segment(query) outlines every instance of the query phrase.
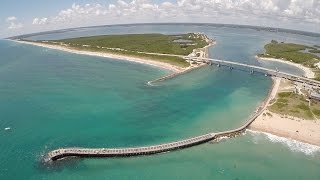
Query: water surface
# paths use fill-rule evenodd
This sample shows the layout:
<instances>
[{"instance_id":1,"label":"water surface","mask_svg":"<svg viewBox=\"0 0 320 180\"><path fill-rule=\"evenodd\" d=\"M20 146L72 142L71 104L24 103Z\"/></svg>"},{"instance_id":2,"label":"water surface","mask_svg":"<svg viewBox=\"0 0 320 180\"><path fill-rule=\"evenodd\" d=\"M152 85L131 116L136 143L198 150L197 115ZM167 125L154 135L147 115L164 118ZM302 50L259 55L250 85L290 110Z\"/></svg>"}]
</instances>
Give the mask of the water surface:
<instances>
[{"instance_id":1,"label":"water surface","mask_svg":"<svg viewBox=\"0 0 320 180\"><path fill-rule=\"evenodd\" d=\"M253 112L258 104L265 98L272 83L270 79L261 75L251 75L245 71L231 71L225 68L206 67L163 83L159 86L148 86L146 82L164 75L169 72L154 67L118 60L74 54L0 40L0 52L2 56L0 60L0 139L1 143L0 166L0 179L172 179L319 179L320 155L316 147L312 152L306 153L309 146L276 141L268 136L252 133L216 144L210 143L188 149L158 155L127 158L91 159L76 159L57 163L53 166L47 166L41 163L42 156L50 150L61 147L123 147L158 144L237 127L243 124ZM134 26L82 29L75 31L36 37L43 39L53 39L98 34L133 33L149 33L158 32L172 34L188 32L204 32L219 43L210 49L210 57L225 59L264 66L280 66L284 71L301 74L297 69L286 65L258 62L254 58L255 53L263 51L263 44L273 39L283 38L297 42L315 43L318 39L297 35L262 32L249 29L217 28L197 26ZM11 127L11 131L5 131L4 127Z\"/></svg>"}]
</instances>

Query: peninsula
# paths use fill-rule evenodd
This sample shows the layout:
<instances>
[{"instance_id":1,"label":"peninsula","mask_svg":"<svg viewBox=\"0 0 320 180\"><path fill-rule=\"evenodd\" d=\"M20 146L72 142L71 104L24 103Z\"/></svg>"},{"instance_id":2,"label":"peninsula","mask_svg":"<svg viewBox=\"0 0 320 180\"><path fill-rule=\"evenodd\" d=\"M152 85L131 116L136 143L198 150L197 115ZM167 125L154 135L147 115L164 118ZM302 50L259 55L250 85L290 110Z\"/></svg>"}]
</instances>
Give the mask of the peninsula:
<instances>
[{"instance_id":1,"label":"peninsula","mask_svg":"<svg viewBox=\"0 0 320 180\"><path fill-rule=\"evenodd\" d=\"M277 135L320 146L320 88L304 84L305 83L290 81L286 79L274 78L274 93L270 95L267 107L264 111L249 127L254 130L266 132ZM290 43L279 43L273 39L269 44L265 45L266 53L257 55L257 60L266 60L277 61L287 63L298 67L305 71L305 76L316 80L320 80L320 56L317 54L319 46L308 46Z\"/></svg>"},{"instance_id":2,"label":"peninsula","mask_svg":"<svg viewBox=\"0 0 320 180\"><path fill-rule=\"evenodd\" d=\"M265 45L265 53L256 55L257 60L264 60L277 61L289 64L297 67L301 69L305 72L306 77L315 79L320 81L320 54L318 53L320 49L318 45L310 46L299 44L280 42L277 41L273 39L270 43Z\"/></svg>"},{"instance_id":3,"label":"peninsula","mask_svg":"<svg viewBox=\"0 0 320 180\"><path fill-rule=\"evenodd\" d=\"M73 38L57 40L37 40L37 41L22 39L18 39L17 42L25 43L43 47L65 51L73 53L91 55L132 61L155 66L169 70L175 73L180 73L189 70L207 63L208 62L194 62L183 58L186 56L191 56L207 58L208 56L208 47L215 44L214 40L209 39L205 34L199 33L188 33L186 34L169 35L159 34L134 34L112 35L104 35L85 37Z\"/></svg>"}]
</instances>

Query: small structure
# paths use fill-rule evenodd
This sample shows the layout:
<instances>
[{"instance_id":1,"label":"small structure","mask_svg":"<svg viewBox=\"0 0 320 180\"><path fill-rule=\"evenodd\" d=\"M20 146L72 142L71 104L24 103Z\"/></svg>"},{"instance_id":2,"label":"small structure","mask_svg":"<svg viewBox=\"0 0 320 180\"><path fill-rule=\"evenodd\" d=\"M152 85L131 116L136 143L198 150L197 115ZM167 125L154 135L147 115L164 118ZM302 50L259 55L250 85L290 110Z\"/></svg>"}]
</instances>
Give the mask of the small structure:
<instances>
[{"instance_id":1,"label":"small structure","mask_svg":"<svg viewBox=\"0 0 320 180\"><path fill-rule=\"evenodd\" d=\"M320 101L320 93L316 92L311 92L309 98L311 99Z\"/></svg>"}]
</instances>

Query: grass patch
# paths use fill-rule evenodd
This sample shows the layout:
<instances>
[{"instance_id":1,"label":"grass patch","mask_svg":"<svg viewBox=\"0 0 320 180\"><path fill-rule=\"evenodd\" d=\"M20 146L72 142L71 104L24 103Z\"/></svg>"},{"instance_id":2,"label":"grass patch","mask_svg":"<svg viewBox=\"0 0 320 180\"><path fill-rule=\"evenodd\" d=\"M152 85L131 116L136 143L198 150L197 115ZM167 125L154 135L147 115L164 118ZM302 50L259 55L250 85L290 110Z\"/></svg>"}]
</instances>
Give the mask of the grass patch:
<instances>
[{"instance_id":1,"label":"grass patch","mask_svg":"<svg viewBox=\"0 0 320 180\"><path fill-rule=\"evenodd\" d=\"M300 113L300 111L295 109L291 109L293 110L290 110L290 112L295 113Z\"/></svg>"},{"instance_id":2,"label":"grass patch","mask_svg":"<svg viewBox=\"0 0 320 180\"><path fill-rule=\"evenodd\" d=\"M314 119L313 112L316 116L320 116L317 114L320 113L316 107L320 105L315 103L311 103L311 107L309 107L309 103L306 101L304 96L295 94L294 93L282 92L284 93L279 93L277 96L276 102L272 105L267 108L272 112L283 115L287 115L304 119L312 120Z\"/></svg>"},{"instance_id":3,"label":"grass patch","mask_svg":"<svg viewBox=\"0 0 320 180\"><path fill-rule=\"evenodd\" d=\"M298 109L305 111L309 111L310 110L309 106L303 103L301 103L295 107L299 108Z\"/></svg>"},{"instance_id":4,"label":"grass patch","mask_svg":"<svg viewBox=\"0 0 320 180\"><path fill-rule=\"evenodd\" d=\"M279 102L278 102L274 103L273 107L274 105L277 109L281 109L287 106L287 104Z\"/></svg>"},{"instance_id":5,"label":"grass patch","mask_svg":"<svg viewBox=\"0 0 320 180\"><path fill-rule=\"evenodd\" d=\"M312 111L316 116L320 116L320 109L312 109Z\"/></svg>"},{"instance_id":6,"label":"grass patch","mask_svg":"<svg viewBox=\"0 0 320 180\"><path fill-rule=\"evenodd\" d=\"M284 98L289 97L294 93L291 92L280 92L282 93L278 93L278 95L280 98Z\"/></svg>"},{"instance_id":7,"label":"grass patch","mask_svg":"<svg viewBox=\"0 0 320 180\"><path fill-rule=\"evenodd\" d=\"M281 103L287 104L289 100L288 99L280 98L279 97L278 102Z\"/></svg>"}]
</instances>

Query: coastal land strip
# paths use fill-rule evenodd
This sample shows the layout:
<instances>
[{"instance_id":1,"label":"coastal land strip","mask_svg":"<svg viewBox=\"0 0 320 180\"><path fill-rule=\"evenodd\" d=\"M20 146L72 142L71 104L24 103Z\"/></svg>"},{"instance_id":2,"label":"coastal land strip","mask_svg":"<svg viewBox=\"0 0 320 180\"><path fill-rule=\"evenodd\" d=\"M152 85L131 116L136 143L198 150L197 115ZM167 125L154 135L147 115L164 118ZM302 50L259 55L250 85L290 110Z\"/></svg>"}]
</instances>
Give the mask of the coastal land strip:
<instances>
[{"instance_id":1,"label":"coastal land strip","mask_svg":"<svg viewBox=\"0 0 320 180\"><path fill-rule=\"evenodd\" d=\"M251 124L249 128L256 131L264 132L310 144L320 146L320 101L310 98L310 94L315 93L319 93L320 89L305 85L305 84L297 82L292 82L285 79L279 79L275 80L274 93L270 94L268 105L261 115ZM273 40L265 46L266 53L257 55L255 59L270 61L274 61L292 65L303 70L305 74L304 76L311 79L319 80L320 74L319 70L320 68L320 57L315 54L318 50L319 46L316 45L312 46L308 46L290 43L279 42Z\"/></svg>"},{"instance_id":2,"label":"coastal land strip","mask_svg":"<svg viewBox=\"0 0 320 180\"><path fill-rule=\"evenodd\" d=\"M306 97L302 95L296 95L291 92L293 88L292 83L287 80L277 78L275 81L275 84L267 102L267 107L263 111L257 118L248 128L256 131L265 132L279 136L300 141L306 143L314 145L320 146L320 127L319 114L312 113L313 111L319 113L320 109L319 102L311 102L315 104L309 110L306 100L305 101ZM279 94L282 95L286 94L292 96L292 98L296 103L287 101L288 98L279 98ZM284 110L288 110L292 114L289 114ZM301 117L297 117L297 113L299 113ZM302 113L306 113L305 117ZM290 107L288 103L292 104ZM302 104L304 101L306 104Z\"/></svg>"},{"instance_id":3,"label":"coastal land strip","mask_svg":"<svg viewBox=\"0 0 320 180\"><path fill-rule=\"evenodd\" d=\"M204 65L209 63L205 61L199 62L191 61L183 57L197 57L208 58L208 48L216 44L216 42L204 34L200 33L189 33L187 34L170 35L156 34L141 34L109 35L86 37L58 40L46 41L48 40L41 40L37 41L22 39L16 39L12 41L52 49L59 50L71 53L94 56L124 60L149 65L170 71L172 73L164 77L158 79L157 81L168 79L185 73L203 66ZM117 37L119 39L125 39L120 42L116 41ZM173 51L169 51L167 46L175 50ZM145 43L150 40L153 43Z\"/></svg>"}]
</instances>

